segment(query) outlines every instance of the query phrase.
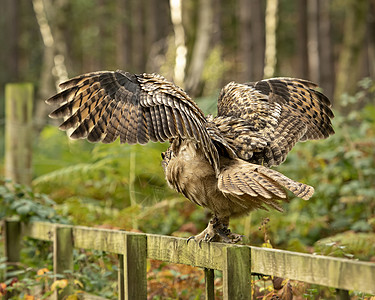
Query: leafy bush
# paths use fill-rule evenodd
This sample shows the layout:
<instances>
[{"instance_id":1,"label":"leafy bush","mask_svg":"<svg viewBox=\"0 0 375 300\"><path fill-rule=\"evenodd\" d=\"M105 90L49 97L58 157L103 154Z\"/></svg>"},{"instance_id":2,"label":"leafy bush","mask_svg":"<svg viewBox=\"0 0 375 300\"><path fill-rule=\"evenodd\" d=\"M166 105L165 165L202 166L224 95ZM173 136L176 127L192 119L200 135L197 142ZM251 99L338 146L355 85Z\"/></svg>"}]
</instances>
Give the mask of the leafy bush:
<instances>
[{"instance_id":1,"label":"leafy bush","mask_svg":"<svg viewBox=\"0 0 375 300\"><path fill-rule=\"evenodd\" d=\"M45 194L34 193L31 188L17 184L13 184L8 181L2 181L0 188L0 219L17 217L16 218L23 222L36 221L44 221L58 223L67 223L66 219L62 217L56 212L55 207L56 203Z\"/></svg>"}]
</instances>

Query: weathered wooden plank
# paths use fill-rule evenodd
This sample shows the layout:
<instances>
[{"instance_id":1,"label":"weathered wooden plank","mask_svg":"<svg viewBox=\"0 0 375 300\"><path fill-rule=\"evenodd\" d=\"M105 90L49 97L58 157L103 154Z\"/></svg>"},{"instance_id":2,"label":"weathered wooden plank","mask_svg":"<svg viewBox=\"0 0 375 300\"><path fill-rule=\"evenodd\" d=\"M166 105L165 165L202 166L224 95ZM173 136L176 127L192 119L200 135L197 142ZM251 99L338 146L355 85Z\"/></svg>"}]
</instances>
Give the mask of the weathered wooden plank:
<instances>
[{"instance_id":1,"label":"weathered wooden plank","mask_svg":"<svg viewBox=\"0 0 375 300\"><path fill-rule=\"evenodd\" d=\"M218 243L202 243L202 249L193 241L186 245L186 239L164 236L147 234L147 254L148 258L175 263L180 263L205 268L223 270L227 263L225 251L226 247L251 249L252 262L251 267L252 272L267 274L331 287L339 289L354 290L375 294L375 263L361 262L343 259L305 254L266 248L227 245ZM75 226L72 227L74 248L95 249L114 253L123 254L125 237L129 232ZM23 234L39 239L52 241L54 236L53 229L55 224L35 222L30 224L22 224L22 230ZM138 234L144 236L146 234Z\"/></svg>"},{"instance_id":2,"label":"weathered wooden plank","mask_svg":"<svg viewBox=\"0 0 375 300\"><path fill-rule=\"evenodd\" d=\"M170 262L191 265L204 268L208 268L222 270L225 264L225 253L224 251L227 245L219 243L202 243L200 248L196 242L190 241L187 245L187 239L157 235L147 234L147 244L148 258Z\"/></svg>"},{"instance_id":3,"label":"weathered wooden plank","mask_svg":"<svg viewBox=\"0 0 375 300\"><path fill-rule=\"evenodd\" d=\"M125 237L125 245L126 243L125 251L123 256L124 260L124 275L125 297L126 300L142 300L147 299L147 245L146 236L132 233L128 233Z\"/></svg>"},{"instance_id":4,"label":"weathered wooden plank","mask_svg":"<svg viewBox=\"0 0 375 300\"><path fill-rule=\"evenodd\" d=\"M73 271L74 267L73 260L73 252L72 231L72 227L62 226L55 226L54 229L53 255L54 274L64 274L64 271L68 270ZM56 300L65 299L65 298L72 293L72 287L68 286L62 291L56 290L54 295Z\"/></svg>"},{"instance_id":5,"label":"weathered wooden plank","mask_svg":"<svg viewBox=\"0 0 375 300\"><path fill-rule=\"evenodd\" d=\"M53 241L55 224L51 223L43 222L33 222L31 223L22 223L22 232L23 236L27 236L35 239L47 241Z\"/></svg>"},{"instance_id":6,"label":"weathered wooden plank","mask_svg":"<svg viewBox=\"0 0 375 300\"><path fill-rule=\"evenodd\" d=\"M32 153L32 143L33 121L32 117L33 103L33 85L30 83L10 83L5 86L5 112L6 116L5 133L5 177L10 179L14 182L30 185L32 173L31 169L32 165L31 161Z\"/></svg>"},{"instance_id":7,"label":"weathered wooden plank","mask_svg":"<svg viewBox=\"0 0 375 300\"><path fill-rule=\"evenodd\" d=\"M81 226L74 226L73 229L74 243L74 247L78 248L87 249L91 249L103 251L112 253L123 254L125 245L124 243L125 237L129 232L114 230L102 229L85 227Z\"/></svg>"},{"instance_id":8,"label":"weathered wooden plank","mask_svg":"<svg viewBox=\"0 0 375 300\"><path fill-rule=\"evenodd\" d=\"M206 292L205 299L208 300L213 300L215 299L214 282L214 270L205 268L204 270L205 276L205 294Z\"/></svg>"},{"instance_id":9,"label":"weathered wooden plank","mask_svg":"<svg viewBox=\"0 0 375 300\"><path fill-rule=\"evenodd\" d=\"M223 270L223 298L228 300L233 299L251 299L251 278L250 255L250 248L246 247L235 247L227 247L225 253L225 260L226 264Z\"/></svg>"},{"instance_id":10,"label":"weathered wooden plank","mask_svg":"<svg viewBox=\"0 0 375 300\"><path fill-rule=\"evenodd\" d=\"M375 294L375 263L355 261L351 260L315 255L265 248L251 247L251 255L252 259L251 268L252 272L260 273L264 274L277 276L340 289L351 290L355 290Z\"/></svg>"}]
</instances>

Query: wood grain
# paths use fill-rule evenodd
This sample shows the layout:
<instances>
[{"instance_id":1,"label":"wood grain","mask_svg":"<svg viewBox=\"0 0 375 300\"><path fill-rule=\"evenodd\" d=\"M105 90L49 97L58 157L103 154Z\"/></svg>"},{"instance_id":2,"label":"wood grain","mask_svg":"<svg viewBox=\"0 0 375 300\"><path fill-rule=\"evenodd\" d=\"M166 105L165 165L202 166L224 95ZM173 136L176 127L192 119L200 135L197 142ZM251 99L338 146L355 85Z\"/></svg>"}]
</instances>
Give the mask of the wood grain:
<instances>
[{"instance_id":1,"label":"wood grain","mask_svg":"<svg viewBox=\"0 0 375 300\"><path fill-rule=\"evenodd\" d=\"M55 227L71 229L72 243L75 248L94 249L119 254L123 257L124 277L129 276L124 287L138 284L138 293L144 293L146 289L146 279L145 266L146 258L159 260L173 263L186 264L203 268L219 270L223 272L224 283L223 287L224 295L230 299L235 295L251 296L250 273L252 272L275 276L346 290L354 290L372 294L375 294L375 263L365 262L265 248L217 243L202 243L201 248L193 241L187 244L186 239L174 237L150 234L144 234L115 230L63 225L39 222L34 222L29 224L22 224L23 235L29 236L37 239L54 241ZM206 277L209 281L213 281L213 272L209 270ZM208 292L212 295L212 288L209 282ZM131 276L135 276L133 281ZM146 294L142 294L144 298Z\"/></svg>"}]
</instances>

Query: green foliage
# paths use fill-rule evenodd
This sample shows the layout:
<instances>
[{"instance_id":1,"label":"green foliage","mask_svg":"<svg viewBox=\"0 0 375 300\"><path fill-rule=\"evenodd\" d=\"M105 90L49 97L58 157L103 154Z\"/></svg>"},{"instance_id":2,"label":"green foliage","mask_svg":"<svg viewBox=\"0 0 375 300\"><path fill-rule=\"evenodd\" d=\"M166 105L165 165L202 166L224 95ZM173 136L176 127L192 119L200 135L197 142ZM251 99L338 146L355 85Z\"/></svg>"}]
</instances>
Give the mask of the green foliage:
<instances>
[{"instance_id":1,"label":"green foliage","mask_svg":"<svg viewBox=\"0 0 375 300\"><path fill-rule=\"evenodd\" d=\"M375 234L371 232L362 232L346 231L348 232L341 233L322 239L315 243L314 248L315 252L322 255L339 257L354 258L364 260L375 260Z\"/></svg>"},{"instance_id":2,"label":"green foliage","mask_svg":"<svg viewBox=\"0 0 375 300\"><path fill-rule=\"evenodd\" d=\"M11 184L10 182L2 181L2 185L0 187L0 219L9 218L13 218L15 217L21 221L25 222L32 221L45 221L59 223L66 223L66 219L57 214L55 208L56 203L45 194L35 193L29 188L18 184Z\"/></svg>"},{"instance_id":3,"label":"green foliage","mask_svg":"<svg viewBox=\"0 0 375 300\"><path fill-rule=\"evenodd\" d=\"M74 249L74 271L70 276L74 278L76 282L80 282L81 286L86 292L99 295L108 299L117 299L117 289L118 261L117 256L100 251L87 251Z\"/></svg>"},{"instance_id":4,"label":"green foliage","mask_svg":"<svg viewBox=\"0 0 375 300\"><path fill-rule=\"evenodd\" d=\"M46 127L41 134L34 160L34 169L38 170L33 184L36 189L50 194L58 202L65 201L71 197L79 197L88 200L99 200L110 202L110 206L122 208L131 204L131 193L135 194L136 202L144 204L152 204L174 193L168 192L161 165L161 158L160 153L166 149L167 145L163 144L150 143L146 146L134 145L136 146L122 145L118 142L109 145L101 144L92 145L85 141L70 141L66 135L60 132L55 127ZM129 167L132 163L134 168Z\"/></svg>"},{"instance_id":5,"label":"green foliage","mask_svg":"<svg viewBox=\"0 0 375 300\"><path fill-rule=\"evenodd\" d=\"M13 292L12 299L22 299L32 295L42 299L51 295L55 290L62 291L69 287L71 288L69 296L79 295L83 290L89 293L99 295L108 299L116 299L118 265L118 261L116 256L99 251L86 251L74 249L73 256L75 269L72 271L67 270L62 274L54 274L52 263L53 259L52 254L51 243L27 239L23 243L21 263L15 263L16 269L9 269L4 258L0 258L0 271L8 268L7 275L7 279L0 282L0 296Z\"/></svg>"},{"instance_id":6,"label":"green foliage","mask_svg":"<svg viewBox=\"0 0 375 300\"><path fill-rule=\"evenodd\" d=\"M28 295L32 289L38 286L41 287L51 285L56 276L47 270L52 270L52 256L50 244L45 242L28 239L23 241L23 247L21 253L21 259L22 263L17 263L14 265L8 265L3 253L0 257L0 270L7 270L7 280L3 279L0 283L0 295L4 295L9 292L14 292L16 296L12 297L16 299L22 299ZM26 223L33 221L41 221L57 223L68 223L68 220L56 212L56 203L45 194L35 193L31 188L18 184L13 184L9 181L2 180L0 188L0 220L5 219L15 219ZM49 289L42 293L43 298L49 296L53 291ZM43 272L43 276L38 275L38 271L43 268L48 271Z\"/></svg>"}]
</instances>

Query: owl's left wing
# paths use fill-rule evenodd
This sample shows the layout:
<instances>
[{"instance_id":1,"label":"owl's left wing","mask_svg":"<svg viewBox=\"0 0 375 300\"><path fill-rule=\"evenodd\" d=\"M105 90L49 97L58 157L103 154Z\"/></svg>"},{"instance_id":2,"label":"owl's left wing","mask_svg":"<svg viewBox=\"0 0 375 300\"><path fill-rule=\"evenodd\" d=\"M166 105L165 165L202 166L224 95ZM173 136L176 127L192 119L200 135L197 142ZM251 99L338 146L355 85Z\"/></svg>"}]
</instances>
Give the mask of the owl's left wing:
<instances>
[{"instance_id":1,"label":"owl's left wing","mask_svg":"<svg viewBox=\"0 0 375 300\"><path fill-rule=\"evenodd\" d=\"M174 138L193 139L200 144L207 159L217 171L219 167L218 154L207 130L206 125L207 121L203 113L196 104L182 89L170 82L160 75L156 74L133 74L119 70L117 71L102 71L90 73L75 77L59 85L64 89L46 101L46 103L60 106L49 115L53 118L64 118L65 120L59 127L63 130L73 129L71 137L76 139L85 138L91 142L97 142L110 143L119 138L121 143L136 144L134 143L145 144L150 141L163 142Z\"/></svg>"},{"instance_id":2,"label":"owl's left wing","mask_svg":"<svg viewBox=\"0 0 375 300\"><path fill-rule=\"evenodd\" d=\"M330 108L331 104L327 97L317 90L317 85L309 81L291 78L272 78L251 83L241 84L231 82L223 88L219 97L218 106L218 115L213 121L231 146L235 149L237 155L247 161L267 166L278 165L284 161L288 153L297 142L313 139L323 139L334 133L331 122L333 114Z\"/></svg>"}]
</instances>

